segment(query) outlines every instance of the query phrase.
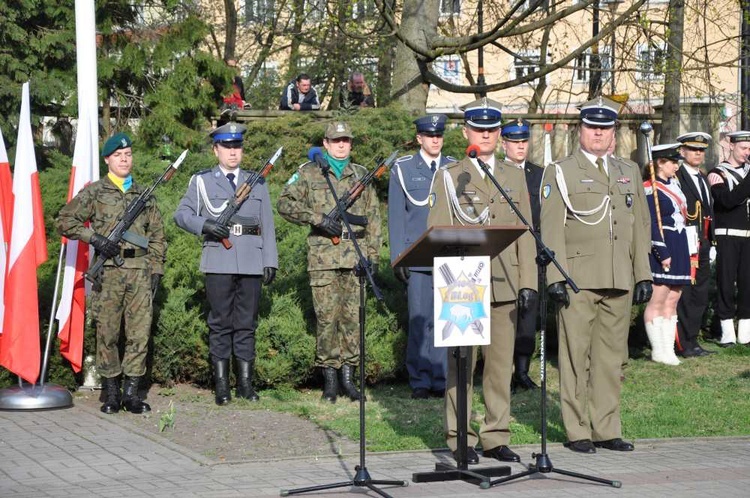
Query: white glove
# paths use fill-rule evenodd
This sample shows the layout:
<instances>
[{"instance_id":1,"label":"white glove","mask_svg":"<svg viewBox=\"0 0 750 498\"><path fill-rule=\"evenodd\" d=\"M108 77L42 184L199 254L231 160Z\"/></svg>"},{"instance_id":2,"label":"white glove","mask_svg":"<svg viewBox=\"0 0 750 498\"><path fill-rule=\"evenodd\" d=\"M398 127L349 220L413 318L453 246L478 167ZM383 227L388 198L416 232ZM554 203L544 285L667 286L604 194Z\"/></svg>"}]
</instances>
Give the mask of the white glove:
<instances>
[{"instance_id":1,"label":"white glove","mask_svg":"<svg viewBox=\"0 0 750 498\"><path fill-rule=\"evenodd\" d=\"M716 247L711 245L709 253L710 262L712 262L713 263L716 259Z\"/></svg>"}]
</instances>

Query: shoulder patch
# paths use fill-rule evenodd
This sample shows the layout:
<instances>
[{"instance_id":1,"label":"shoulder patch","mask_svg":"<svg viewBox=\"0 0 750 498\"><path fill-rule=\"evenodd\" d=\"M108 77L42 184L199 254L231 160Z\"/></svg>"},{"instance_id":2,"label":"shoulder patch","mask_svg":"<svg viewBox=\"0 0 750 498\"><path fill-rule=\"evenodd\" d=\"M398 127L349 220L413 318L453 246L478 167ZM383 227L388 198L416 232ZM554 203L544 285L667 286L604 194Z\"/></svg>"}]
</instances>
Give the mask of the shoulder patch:
<instances>
[{"instance_id":1,"label":"shoulder patch","mask_svg":"<svg viewBox=\"0 0 750 498\"><path fill-rule=\"evenodd\" d=\"M436 200L436 194L437 193L433 192L431 194L430 192L428 204L431 209L435 204Z\"/></svg>"},{"instance_id":2,"label":"shoulder patch","mask_svg":"<svg viewBox=\"0 0 750 498\"><path fill-rule=\"evenodd\" d=\"M542 189L542 195L544 199L548 198L551 193L551 184L548 183L544 185Z\"/></svg>"}]
</instances>

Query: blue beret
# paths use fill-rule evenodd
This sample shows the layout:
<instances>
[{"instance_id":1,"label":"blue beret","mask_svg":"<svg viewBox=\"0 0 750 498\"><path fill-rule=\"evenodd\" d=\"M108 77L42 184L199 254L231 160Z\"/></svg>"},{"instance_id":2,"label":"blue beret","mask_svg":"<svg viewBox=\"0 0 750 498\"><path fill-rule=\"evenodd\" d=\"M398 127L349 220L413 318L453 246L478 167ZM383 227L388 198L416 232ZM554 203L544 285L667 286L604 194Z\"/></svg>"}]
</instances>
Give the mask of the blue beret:
<instances>
[{"instance_id":1,"label":"blue beret","mask_svg":"<svg viewBox=\"0 0 750 498\"><path fill-rule=\"evenodd\" d=\"M679 150L683 145L682 143L671 143L669 144L662 144L653 146L652 151L652 159L664 158L669 159L676 161L684 159Z\"/></svg>"},{"instance_id":2,"label":"blue beret","mask_svg":"<svg viewBox=\"0 0 750 498\"><path fill-rule=\"evenodd\" d=\"M474 128L495 128L501 125L502 114L500 110L501 104L493 100L484 97L462 107L464 118L466 124Z\"/></svg>"},{"instance_id":3,"label":"blue beret","mask_svg":"<svg viewBox=\"0 0 750 498\"><path fill-rule=\"evenodd\" d=\"M104 144L101 153L102 157L108 157L116 151L120 149L127 148L132 146L132 141L129 136L121 132L114 135L107 140Z\"/></svg>"},{"instance_id":4,"label":"blue beret","mask_svg":"<svg viewBox=\"0 0 750 498\"><path fill-rule=\"evenodd\" d=\"M416 126L416 130L418 134L424 134L443 135L445 128L445 124L447 120L447 116L439 114L430 115L421 117L413 121Z\"/></svg>"},{"instance_id":5,"label":"blue beret","mask_svg":"<svg viewBox=\"0 0 750 498\"><path fill-rule=\"evenodd\" d=\"M597 98L583 104L580 110L580 117L582 122L594 126L609 127L615 125L618 115L620 104L600 96Z\"/></svg>"},{"instance_id":6,"label":"blue beret","mask_svg":"<svg viewBox=\"0 0 750 498\"><path fill-rule=\"evenodd\" d=\"M501 135L505 141L527 141L530 137L530 124L527 120L520 119L509 121L502 125Z\"/></svg>"},{"instance_id":7,"label":"blue beret","mask_svg":"<svg viewBox=\"0 0 750 498\"><path fill-rule=\"evenodd\" d=\"M246 126L233 122L229 122L213 130L209 135L212 139L214 143L229 142L240 142L243 140L243 136L246 131Z\"/></svg>"}]
</instances>

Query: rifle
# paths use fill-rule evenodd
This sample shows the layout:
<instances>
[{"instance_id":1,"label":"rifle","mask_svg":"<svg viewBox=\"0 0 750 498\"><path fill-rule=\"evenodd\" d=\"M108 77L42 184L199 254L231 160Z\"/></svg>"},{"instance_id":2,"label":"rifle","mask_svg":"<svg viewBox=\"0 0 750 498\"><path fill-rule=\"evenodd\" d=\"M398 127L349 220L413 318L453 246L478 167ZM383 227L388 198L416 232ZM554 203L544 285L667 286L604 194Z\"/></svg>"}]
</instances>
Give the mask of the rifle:
<instances>
[{"instance_id":1,"label":"rifle","mask_svg":"<svg viewBox=\"0 0 750 498\"><path fill-rule=\"evenodd\" d=\"M124 213L115 226L110 232L106 238L113 242L119 244L124 240L144 249L148 249L148 241L143 237L132 233L128 231L139 215L143 212L155 189L161 183L170 179L184 160L189 150L184 150L175 162L169 166L166 170L149 188L145 190L135 199L130 202ZM100 275L104 265L108 258L97 255L96 259L92 265L84 275L86 279L90 281L97 288L101 288ZM116 266L122 266L124 262L119 254L112 258Z\"/></svg>"},{"instance_id":2,"label":"rifle","mask_svg":"<svg viewBox=\"0 0 750 498\"><path fill-rule=\"evenodd\" d=\"M267 160L264 167L257 173L253 172L235 191L235 195L227 204L225 208L216 220L217 223L224 226L228 226L230 220L238 211L253 189L260 181L266 177L282 153L284 147L279 147L273 156ZM226 249L230 249L234 245L226 238L220 241Z\"/></svg>"},{"instance_id":3,"label":"rifle","mask_svg":"<svg viewBox=\"0 0 750 498\"><path fill-rule=\"evenodd\" d=\"M349 209L360 196L366 187L376 179L382 176L385 172L389 170L391 166L397 157L399 151L395 151L384 160L380 159L377 160L378 166L374 169L366 174L362 179L357 181L338 201L343 208L343 212ZM327 215L335 221L340 221L340 212L335 206ZM341 237L335 236L331 238L334 245L338 245Z\"/></svg>"}]
</instances>

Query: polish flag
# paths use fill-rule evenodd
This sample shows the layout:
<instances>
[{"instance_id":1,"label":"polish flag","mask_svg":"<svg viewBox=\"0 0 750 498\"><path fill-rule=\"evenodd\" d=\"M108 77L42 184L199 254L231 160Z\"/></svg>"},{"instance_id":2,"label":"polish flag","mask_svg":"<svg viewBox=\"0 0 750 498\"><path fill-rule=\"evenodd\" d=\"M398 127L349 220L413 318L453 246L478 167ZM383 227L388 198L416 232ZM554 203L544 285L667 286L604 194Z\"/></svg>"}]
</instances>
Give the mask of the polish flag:
<instances>
[{"instance_id":1,"label":"polish flag","mask_svg":"<svg viewBox=\"0 0 750 498\"><path fill-rule=\"evenodd\" d=\"M68 194L68 202L87 185L99 179L98 146L98 110L94 2L89 0L76 0L76 38L78 77L78 107L79 115L73 161ZM58 334L61 354L70 362L74 372L81 372L82 364L87 284L83 275L88 267L91 255L88 244L77 240L62 239L65 252L65 264L61 296L55 317L58 321Z\"/></svg>"},{"instance_id":2,"label":"polish flag","mask_svg":"<svg viewBox=\"0 0 750 498\"><path fill-rule=\"evenodd\" d=\"M0 336L0 364L30 383L35 383L39 377L41 358L38 300L37 267L47 259L46 238L43 216L43 209L36 164L30 118L29 82L23 84L22 99L13 180L13 193L14 199L8 260L4 294L5 311L2 336Z\"/></svg>"},{"instance_id":3,"label":"polish flag","mask_svg":"<svg viewBox=\"0 0 750 498\"><path fill-rule=\"evenodd\" d=\"M3 299L7 269L7 260L8 244L10 240L10 229L13 199L12 188L12 178L6 149L1 130L0 132L0 334L2 334L2 326L5 308Z\"/></svg>"}]
</instances>

